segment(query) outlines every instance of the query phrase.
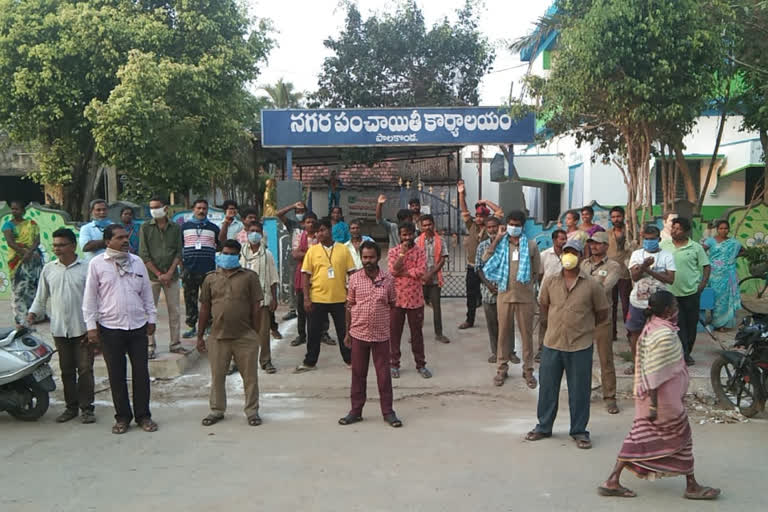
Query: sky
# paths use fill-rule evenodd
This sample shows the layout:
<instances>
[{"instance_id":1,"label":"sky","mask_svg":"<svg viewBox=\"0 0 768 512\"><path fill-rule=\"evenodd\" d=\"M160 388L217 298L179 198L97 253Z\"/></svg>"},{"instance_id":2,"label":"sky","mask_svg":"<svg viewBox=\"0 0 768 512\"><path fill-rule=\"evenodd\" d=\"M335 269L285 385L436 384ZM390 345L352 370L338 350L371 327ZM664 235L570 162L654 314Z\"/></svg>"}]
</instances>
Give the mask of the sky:
<instances>
[{"instance_id":1,"label":"sky","mask_svg":"<svg viewBox=\"0 0 768 512\"><path fill-rule=\"evenodd\" d=\"M322 42L330 36L336 36L343 26L345 11L338 0L248 0L250 15L259 18L269 18L277 32L273 35L278 45L270 54L266 65L262 69L256 85L271 84L282 78L293 83L298 91L315 91L324 58L331 55ZM508 52L506 41L511 41L531 31L534 23L546 10L553 0L484 0L484 6L481 10L479 27L496 49L496 58L490 71L484 78L480 86L481 105L497 105L506 101L509 95L511 82L515 82L513 92L514 97L520 90L519 79L523 76L526 68L522 66L518 56ZM455 12L464 5L464 0L417 0L428 27L447 16L451 21L456 19ZM364 19L373 12L392 12L396 2L392 0L358 0L357 5Z\"/></svg>"}]
</instances>

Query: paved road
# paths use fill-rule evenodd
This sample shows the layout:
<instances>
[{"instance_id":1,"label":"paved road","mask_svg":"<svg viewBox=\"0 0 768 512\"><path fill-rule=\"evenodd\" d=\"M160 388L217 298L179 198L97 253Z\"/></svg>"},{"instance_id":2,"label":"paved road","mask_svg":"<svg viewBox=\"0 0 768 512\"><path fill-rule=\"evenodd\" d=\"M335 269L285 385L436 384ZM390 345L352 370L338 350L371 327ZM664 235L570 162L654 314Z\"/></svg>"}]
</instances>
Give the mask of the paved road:
<instances>
[{"instance_id":1,"label":"paved road","mask_svg":"<svg viewBox=\"0 0 768 512\"><path fill-rule=\"evenodd\" d=\"M622 400L622 415L608 416L595 396L591 425L595 449L579 451L567 436L567 410L561 410L554 438L536 443L524 442L523 436L535 423L536 392L526 388L516 367L504 388L491 387L492 366L485 362L487 347L484 328L455 331L463 308L460 301L449 301L445 321L454 343L440 346L427 334L427 357L436 377L425 381L415 373L409 350L405 347L403 376L396 385L396 408L406 427L394 430L381 421L374 395L361 424L341 428L335 421L348 410L349 373L341 363L336 347L323 346L318 372L292 376L288 370L300 361L304 349L289 347L296 322L283 325L287 340L275 344L276 375L261 375L263 426L248 427L242 414L242 384L238 376L229 377L230 410L226 420L209 429L198 423L207 412L208 372L205 358L183 378L153 383L153 413L161 428L155 435L134 429L122 437L110 434L112 409L105 382L99 382L96 425L56 424L53 419L62 409L60 389L49 413L39 423L25 424L0 413L0 458L0 511L167 510L187 511L243 508L321 511L460 510L601 510L743 510L763 504L764 462L768 457L767 416L742 424L698 424L707 414L693 413L697 475L704 484L723 486L724 498L716 505L682 500L683 478L644 483L627 474L625 483L641 494L638 499L622 501L597 497L595 490L610 470L621 442L631 424L631 401ZM369 390L375 395L373 376L369 377Z\"/></svg>"}]
</instances>

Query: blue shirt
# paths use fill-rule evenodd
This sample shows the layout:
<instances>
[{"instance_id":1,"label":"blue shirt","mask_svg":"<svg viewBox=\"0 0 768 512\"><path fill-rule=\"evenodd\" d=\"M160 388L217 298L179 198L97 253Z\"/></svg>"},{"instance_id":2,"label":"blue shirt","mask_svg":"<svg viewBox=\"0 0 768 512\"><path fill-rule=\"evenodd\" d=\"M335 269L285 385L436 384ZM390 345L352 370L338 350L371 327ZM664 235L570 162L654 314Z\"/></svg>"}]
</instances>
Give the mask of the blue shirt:
<instances>
[{"instance_id":1,"label":"blue shirt","mask_svg":"<svg viewBox=\"0 0 768 512\"><path fill-rule=\"evenodd\" d=\"M220 231L216 225L206 219L202 223L191 220L183 223L182 228L183 247L182 252L182 259L185 270L195 274L203 274L215 270L215 256L218 245L218 239Z\"/></svg>"},{"instance_id":2,"label":"blue shirt","mask_svg":"<svg viewBox=\"0 0 768 512\"><path fill-rule=\"evenodd\" d=\"M103 240L103 231L106 226L114 223L108 219L104 219L101 221L106 221L106 225L100 226L96 224L97 221L93 220L87 223L80 228L79 235L79 243L81 250L83 249L88 242L96 240ZM105 252L105 247L97 250L89 252L83 251L84 258L86 262L89 261L94 257Z\"/></svg>"}]
</instances>

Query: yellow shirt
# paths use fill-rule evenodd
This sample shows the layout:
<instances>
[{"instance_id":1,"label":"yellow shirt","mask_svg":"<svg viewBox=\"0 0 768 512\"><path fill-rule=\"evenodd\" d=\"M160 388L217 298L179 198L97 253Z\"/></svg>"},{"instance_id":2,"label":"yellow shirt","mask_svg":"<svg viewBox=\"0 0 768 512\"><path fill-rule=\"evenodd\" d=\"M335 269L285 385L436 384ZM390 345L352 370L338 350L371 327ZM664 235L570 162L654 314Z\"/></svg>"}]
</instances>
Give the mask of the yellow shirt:
<instances>
[{"instance_id":1,"label":"yellow shirt","mask_svg":"<svg viewBox=\"0 0 768 512\"><path fill-rule=\"evenodd\" d=\"M320 243L309 248L303 260L302 272L310 275L310 300L315 303L342 303L346 301L346 274L356 269L354 261L347 247L339 243L334 243L331 248L326 248ZM329 269L333 269L332 276Z\"/></svg>"}]
</instances>

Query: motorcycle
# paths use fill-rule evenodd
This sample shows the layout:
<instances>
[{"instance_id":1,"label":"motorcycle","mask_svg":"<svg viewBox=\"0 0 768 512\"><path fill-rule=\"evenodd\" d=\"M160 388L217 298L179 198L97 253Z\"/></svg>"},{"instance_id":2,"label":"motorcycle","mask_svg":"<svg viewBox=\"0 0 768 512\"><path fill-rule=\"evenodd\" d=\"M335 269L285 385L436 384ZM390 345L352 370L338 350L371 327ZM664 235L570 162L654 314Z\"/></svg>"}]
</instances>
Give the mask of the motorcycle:
<instances>
[{"instance_id":1,"label":"motorcycle","mask_svg":"<svg viewBox=\"0 0 768 512\"><path fill-rule=\"evenodd\" d=\"M710 375L712 387L719 402L724 405L736 408L746 417L752 417L764 410L768 392L768 315L755 314L744 318L735 337L734 348L739 350L724 350L712 365Z\"/></svg>"},{"instance_id":2,"label":"motorcycle","mask_svg":"<svg viewBox=\"0 0 768 512\"><path fill-rule=\"evenodd\" d=\"M24 421L35 421L44 415L49 406L49 393L56 389L52 370L49 364L54 350L26 328L16 329L0 329L0 411L6 411L17 419Z\"/></svg>"}]
</instances>

